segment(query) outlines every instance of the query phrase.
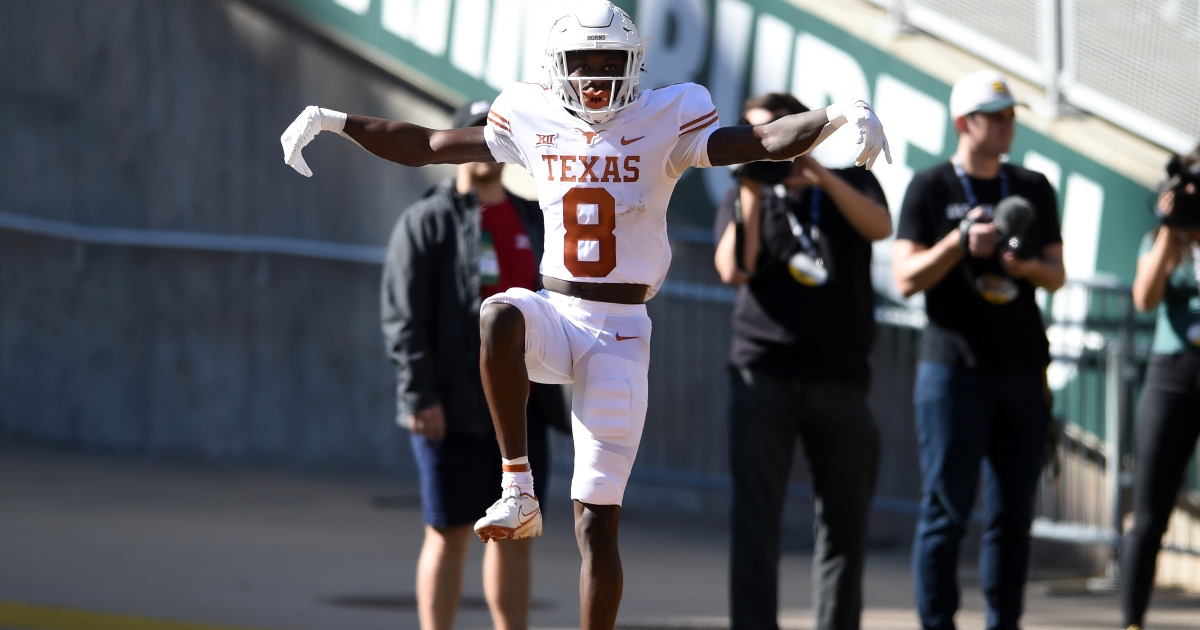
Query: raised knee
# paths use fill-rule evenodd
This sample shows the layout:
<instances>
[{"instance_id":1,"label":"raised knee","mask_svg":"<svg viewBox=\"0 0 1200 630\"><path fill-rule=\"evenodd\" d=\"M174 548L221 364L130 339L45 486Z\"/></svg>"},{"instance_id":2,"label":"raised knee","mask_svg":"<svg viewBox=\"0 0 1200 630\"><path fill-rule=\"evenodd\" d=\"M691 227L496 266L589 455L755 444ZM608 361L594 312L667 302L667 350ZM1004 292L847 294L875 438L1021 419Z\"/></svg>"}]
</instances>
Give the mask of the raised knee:
<instances>
[{"instance_id":1,"label":"raised knee","mask_svg":"<svg viewBox=\"0 0 1200 630\"><path fill-rule=\"evenodd\" d=\"M525 328L524 317L518 308L510 304L498 302L492 302L487 304L482 308L480 316L480 328L482 344L486 347L492 347L501 345L524 344L524 336Z\"/></svg>"}]
</instances>

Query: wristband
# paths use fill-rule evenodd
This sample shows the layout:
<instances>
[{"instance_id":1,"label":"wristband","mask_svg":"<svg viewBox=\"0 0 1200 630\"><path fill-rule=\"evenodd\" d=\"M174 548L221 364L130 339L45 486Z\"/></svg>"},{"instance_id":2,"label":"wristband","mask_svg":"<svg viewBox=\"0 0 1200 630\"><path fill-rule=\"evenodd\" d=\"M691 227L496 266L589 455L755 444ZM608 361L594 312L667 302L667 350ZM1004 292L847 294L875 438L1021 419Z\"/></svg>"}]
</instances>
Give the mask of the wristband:
<instances>
[{"instance_id":1,"label":"wristband","mask_svg":"<svg viewBox=\"0 0 1200 630\"><path fill-rule=\"evenodd\" d=\"M320 128L325 131L331 131L354 143L362 148L361 144L344 131L348 116L347 114L339 111L322 108L317 108Z\"/></svg>"},{"instance_id":2,"label":"wristband","mask_svg":"<svg viewBox=\"0 0 1200 630\"><path fill-rule=\"evenodd\" d=\"M320 129L324 131L329 131L342 134L347 120L347 114L342 112L323 108L317 108Z\"/></svg>"},{"instance_id":3,"label":"wristband","mask_svg":"<svg viewBox=\"0 0 1200 630\"><path fill-rule=\"evenodd\" d=\"M842 104L832 103L826 108L827 120L835 129L840 127L846 123L847 119L844 112L845 108Z\"/></svg>"},{"instance_id":4,"label":"wristband","mask_svg":"<svg viewBox=\"0 0 1200 630\"><path fill-rule=\"evenodd\" d=\"M959 244L964 253L970 253L969 245L970 241L970 237L969 233L970 227L977 222L973 219L965 217L960 222L958 227L959 231Z\"/></svg>"}]
</instances>

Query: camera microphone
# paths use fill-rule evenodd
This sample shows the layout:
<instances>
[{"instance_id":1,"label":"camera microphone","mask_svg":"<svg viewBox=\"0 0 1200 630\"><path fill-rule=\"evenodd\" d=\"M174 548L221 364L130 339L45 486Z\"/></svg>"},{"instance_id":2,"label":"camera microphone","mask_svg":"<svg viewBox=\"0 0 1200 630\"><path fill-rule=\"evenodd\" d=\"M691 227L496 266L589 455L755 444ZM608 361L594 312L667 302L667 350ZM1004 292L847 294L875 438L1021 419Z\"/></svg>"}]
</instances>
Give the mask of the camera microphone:
<instances>
[{"instance_id":1,"label":"camera microphone","mask_svg":"<svg viewBox=\"0 0 1200 630\"><path fill-rule=\"evenodd\" d=\"M1036 212L1032 204L1024 197L1014 195L1005 198L998 203L994 210L993 220L1003 239L1018 258L1026 259L1032 257L1033 252L1031 252L1024 234L1035 218Z\"/></svg>"},{"instance_id":2,"label":"camera microphone","mask_svg":"<svg viewBox=\"0 0 1200 630\"><path fill-rule=\"evenodd\" d=\"M1019 235L1025 231L1035 218L1035 210L1031 203L1023 197L1014 195L1003 199L995 207L993 220L999 230L1006 238Z\"/></svg>"}]
</instances>

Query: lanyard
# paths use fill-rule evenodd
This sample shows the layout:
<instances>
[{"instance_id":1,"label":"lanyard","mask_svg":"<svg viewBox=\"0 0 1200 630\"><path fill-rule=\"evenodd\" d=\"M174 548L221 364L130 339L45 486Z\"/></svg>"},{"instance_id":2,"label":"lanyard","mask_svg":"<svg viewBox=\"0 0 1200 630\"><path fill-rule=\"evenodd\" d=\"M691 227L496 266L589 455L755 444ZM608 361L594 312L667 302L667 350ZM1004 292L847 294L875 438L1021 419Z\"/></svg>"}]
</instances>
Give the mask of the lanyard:
<instances>
[{"instance_id":1,"label":"lanyard","mask_svg":"<svg viewBox=\"0 0 1200 630\"><path fill-rule=\"evenodd\" d=\"M792 232L808 255L815 257L819 257L817 248L815 243L820 240L819 222L820 218L821 190L813 186L810 209L811 217L811 238L786 205L786 196L781 197L785 200L785 212Z\"/></svg>"},{"instance_id":2,"label":"lanyard","mask_svg":"<svg viewBox=\"0 0 1200 630\"><path fill-rule=\"evenodd\" d=\"M951 160L955 172L961 183L967 202L972 209L978 206L978 200L971 184L960 161L956 158ZM1008 197L1010 193L1008 175L1001 164L999 174L1001 189L1001 199Z\"/></svg>"}]
</instances>

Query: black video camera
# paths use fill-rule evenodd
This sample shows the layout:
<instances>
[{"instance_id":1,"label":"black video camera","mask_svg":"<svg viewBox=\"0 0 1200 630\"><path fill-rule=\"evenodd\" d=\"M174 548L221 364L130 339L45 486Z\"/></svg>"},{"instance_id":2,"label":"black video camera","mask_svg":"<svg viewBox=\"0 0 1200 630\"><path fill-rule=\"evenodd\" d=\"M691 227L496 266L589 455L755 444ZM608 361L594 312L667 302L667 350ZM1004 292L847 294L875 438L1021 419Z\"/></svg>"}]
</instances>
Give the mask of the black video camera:
<instances>
[{"instance_id":1,"label":"black video camera","mask_svg":"<svg viewBox=\"0 0 1200 630\"><path fill-rule=\"evenodd\" d=\"M779 184L791 174L793 167L792 161L757 161L749 163L737 165L731 169L731 174L737 179L746 178L767 185Z\"/></svg>"},{"instance_id":2,"label":"black video camera","mask_svg":"<svg viewBox=\"0 0 1200 630\"><path fill-rule=\"evenodd\" d=\"M1183 169L1181 157L1175 155L1167 165L1168 177L1158 188L1160 195L1169 191L1171 208L1163 209L1159 203L1155 203L1155 212L1161 225L1186 229L1200 229L1200 162L1194 163Z\"/></svg>"}]
</instances>

